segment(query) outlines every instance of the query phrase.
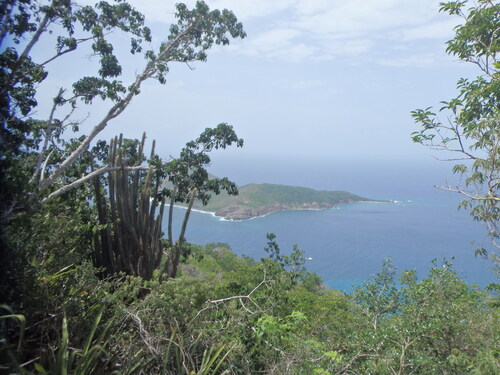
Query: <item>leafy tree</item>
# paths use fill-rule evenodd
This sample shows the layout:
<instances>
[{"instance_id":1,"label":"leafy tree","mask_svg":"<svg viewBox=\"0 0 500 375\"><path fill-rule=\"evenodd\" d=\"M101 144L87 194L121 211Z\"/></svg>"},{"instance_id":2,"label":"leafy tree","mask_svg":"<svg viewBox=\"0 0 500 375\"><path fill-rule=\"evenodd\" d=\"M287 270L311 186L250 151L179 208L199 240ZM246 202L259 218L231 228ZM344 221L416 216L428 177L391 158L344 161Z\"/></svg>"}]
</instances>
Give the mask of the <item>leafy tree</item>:
<instances>
[{"instance_id":1,"label":"leafy tree","mask_svg":"<svg viewBox=\"0 0 500 375\"><path fill-rule=\"evenodd\" d=\"M283 282L289 287L296 285L299 280L307 275L306 270L304 266L305 262L304 252L299 249L297 245L294 245L290 255L282 255L278 244L275 240L277 236L273 233L268 233L266 236L268 240L267 246L264 249L270 256L261 260L263 262L264 266L270 273L271 277L283 277Z\"/></svg>"},{"instance_id":2,"label":"leafy tree","mask_svg":"<svg viewBox=\"0 0 500 375\"><path fill-rule=\"evenodd\" d=\"M414 271L405 271L396 284L394 268L386 261L381 272L355 291L354 298L362 312L355 317L359 322L350 333L347 341L348 355L362 373L392 374L475 373L493 374L498 372L498 358L495 352L495 344L498 337L498 324L495 317L498 312L487 304L488 297L469 286L458 277L451 264L445 261L440 266L434 260L433 267L426 278L418 280ZM378 325L373 324L373 316L377 316Z\"/></svg>"},{"instance_id":3,"label":"leafy tree","mask_svg":"<svg viewBox=\"0 0 500 375\"><path fill-rule=\"evenodd\" d=\"M443 106L439 109L442 119L430 108L413 110L412 115L417 124L421 125L421 130L413 133L413 141L456 154L447 160L455 162L453 172L462 176L462 183L455 187L447 186L442 189L459 193L466 198L460 206L469 209L473 219L485 223L495 246L500 247L498 240L500 236L500 171L500 63L497 56L500 51L500 5L497 1L481 0L474 2L465 1L451 1L440 3L440 11L462 18L462 24L455 27L455 37L447 42L447 53L457 57L462 61L474 64L479 70L480 75L474 79L459 79L457 86L459 93L457 97L450 100L441 102ZM485 249L479 249L479 253L486 254Z\"/></svg>"},{"instance_id":4,"label":"leafy tree","mask_svg":"<svg viewBox=\"0 0 500 375\"><path fill-rule=\"evenodd\" d=\"M243 139L238 138L232 126L222 123L214 128L207 128L196 140L188 142L181 152L179 158L169 161L163 166L162 171L170 183L170 188L164 188L161 194L170 199L168 222L168 237L167 242L168 256L164 270L168 277L175 277L183 248L184 238L187 225L194 201L198 198L205 206L211 197L210 193L220 194L221 191L225 191L230 195L239 194L236 185L227 178L211 178L205 168L212 162L208 153L214 150L223 149L236 143L237 147L243 147ZM188 203L178 240L174 243L172 224L173 226L173 209L175 203Z\"/></svg>"},{"instance_id":5,"label":"leafy tree","mask_svg":"<svg viewBox=\"0 0 500 375\"><path fill-rule=\"evenodd\" d=\"M396 269L392 264L391 259L385 259L382 266L382 271L378 273L368 282L363 282L361 286L356 289L354 297L364 313L368 317L372 320L373 327L376 331L379 320L390 314L397 312L400 301L400 293L397 288L395 277L396 273Z\"/></svg>"},{"instance_id":6,"label":"leafy tree","mask_svg":"<svg viewBox=\"0 0 500 375\"><path fill-rule=\"evenodd\" d=\"M2 15L0 43L14 42L6 47L0 56L1 116L1 132L0 136L2 180L9 181L16 179L22 182L21 195L27 191L26 179L34 185L44 201L68 191L60 184L63 176L84 153L95 138L114 119L121 115L135 96L139 94L143 82L149 79L155 79L164 84L171 63L179 62L184 63L207 60L207 51L214 44L228 45L230 37L245 37L245 32L233 13L227 10L210 10L202 0L191 10L183 4L178 4L176 14L177 22L171 26L169 34L158 50L143 49L143 41L150 42L152 38L149 30L144 24L144 17L127 3L118 0L114 3L102 1L95 6L79 6L68 0L52 0L48 4L27 0L20 1L1 0ZM77 79L70 88L61 89L54 98L52 108L47 119L43 121L35 121L29 116L37 104L35 97L37 88L48 75L47 69L50 63L73 51L83 48L84 44L90 44L90 53L99 58L99 68L95 75ZM78 103L90 105L94 100L108 100L110 106L108 110L87 135L79 139L75 147L69 148L61 137L68 127L76 130L79 124L70 116ZM143 53L147 63L133 82L126 84L121 81L122 68L107 35L116 29L130 36L131 54ZM39 62L34 60L31 54L33 47L45 38L53 38L54 32L56 41L55 54ZM5 196L11 203L18 194L13 186ZM16 156L29 156L22 159L22 169Z\"/></svg>"}]
</instances>

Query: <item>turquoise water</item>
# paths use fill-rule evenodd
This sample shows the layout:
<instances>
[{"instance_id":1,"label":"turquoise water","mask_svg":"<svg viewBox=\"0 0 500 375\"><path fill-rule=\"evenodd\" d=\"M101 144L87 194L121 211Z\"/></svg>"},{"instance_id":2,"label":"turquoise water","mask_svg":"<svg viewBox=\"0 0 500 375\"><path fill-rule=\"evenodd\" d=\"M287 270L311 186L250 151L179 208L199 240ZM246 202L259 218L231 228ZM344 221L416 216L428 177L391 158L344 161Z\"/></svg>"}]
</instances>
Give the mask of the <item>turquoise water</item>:
<instances>
[{"instance_id":1,"label":"turquoise water","mask_svg":"<svg viewBox=\"0 0 500 375\"><path fill-rule=\"evenodd\" d=\"M212 242L223 242L229 244L234 252L258 259L265 256L266 233L275 233L281 250L287 254L296 243L309 259L306 264L308 270L318 273L328 286L348 292L357 284L368 279L369 275L378 272L384 258L390 257L399 270L415 269L421 277L425 276L431 266L432 259L452 258L456 270L470 283L476 283L483 287L496 280L490 270L491 262L474 256L474 249L480 246L493 250L482 224L473 222L466 212L458 211L456 207L460 197L433 188L429 180L434 179L436 175L423 170L410 172L394 168L392 172L380 173L385 176L390 175L394 177L397 184L386 178L378 179L373 177L377 173L364 173L365 183L356 189L345 189L371 198L392 199L396 203L362 203L344 204L332 209L317 211L292 211L275 213L267 216L239 222L225 221L206 213L192 212L186 236L188 241L202 245ZM307 178L303 185L319 189L328 189L329 180L322 178L316 182ZM177 228L184 209L176 209ZM345 170L346 178L357 169L353 167ZM329 190L337 190L333 183Z\"/></svg>"}]
</instances>

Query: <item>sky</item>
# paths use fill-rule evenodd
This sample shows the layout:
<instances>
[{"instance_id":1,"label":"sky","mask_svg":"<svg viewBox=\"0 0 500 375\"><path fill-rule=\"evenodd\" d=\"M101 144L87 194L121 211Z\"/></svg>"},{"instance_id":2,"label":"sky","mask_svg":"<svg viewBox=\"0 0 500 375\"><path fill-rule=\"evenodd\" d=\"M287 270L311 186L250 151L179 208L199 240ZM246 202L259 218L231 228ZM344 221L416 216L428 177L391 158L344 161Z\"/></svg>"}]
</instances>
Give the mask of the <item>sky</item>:
<instances>
[{"instance_id":1,"label":"sky","mask_svg":"<svg viewBox=\"0 0 500 375\"><path fill-rule=\"evenodd\" d=\"M229 46L215 47L208 52L208 61L193 63L190 69L185 63L172 66L165 85L150 80L144 85L141 93L120 117L112 121L101 135L104 140L122 132L128 138L140 137L145 130L149 139L156 139L158 152L165 158L176 155L186 142L193 139L207 127L213 127L222 122L233 125L238 135L245 140L244 148L221 151L213 159L256 160L342 160L419 161L432 160L434 152L411 142L411 133L418 129L409 115L412 110L432 106L439 108L439 101L454 98L458 78L477 74L474 68L445 53L445 42L453 37L453 28L461 19L438 12L438 0L207 0L209 8L229 8L242 22L248 37L242 40L232 40ZM47 117L50 101L44 101L57 93L57 88L70 82L95 66L87 54L75 55L66 60L62 59L49 67L50 75L40 92L39 116ZM132 4L146 15L146 24L151 27L153 34L152 46L157 46L167 37L169 25L174 21L175 0L131 0ZM82 132L88 132L102 111L109 107L109 103L94 103L91 108L80 108L80 119L88 117L81 127ZM131 82L144 65L143 59L122 54L124 65L124 83ZM128 50L128 41L117 34L114 38L116 50ZM49 46L42 44L36 53L43 55ZM185 1L192 6L195 1Z\"/></svg>"}]
</instances>

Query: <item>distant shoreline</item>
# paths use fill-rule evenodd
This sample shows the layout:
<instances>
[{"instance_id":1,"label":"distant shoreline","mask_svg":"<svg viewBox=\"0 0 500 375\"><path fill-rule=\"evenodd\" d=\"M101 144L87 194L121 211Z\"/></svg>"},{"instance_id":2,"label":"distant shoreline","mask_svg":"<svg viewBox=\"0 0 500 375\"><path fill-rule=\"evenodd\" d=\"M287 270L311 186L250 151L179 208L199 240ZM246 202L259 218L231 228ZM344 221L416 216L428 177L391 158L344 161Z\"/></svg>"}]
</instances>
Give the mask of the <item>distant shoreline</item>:
<instances>
[{"instance_id":1,"label":"distant shoreline","mask_svg":"<svg viewBox=\"0 0 500 375\"><path fill-rule=\"evenodd\" d=\"M389 203L394 201L370 199L345 191L338 190L336 191L316 190L304 187L264 183L262 184L250 184L238 187L238 195L230 195L225 192L212 196L207 205L203 206L201 201L195 201L192 210L213 215L226 221L244 221L266 216L273 213L285 211L316 211L334 208L340 204L359 202L382 203ZM184 207L183 204L176 207Z\"/></svg>"},{"instance_id":2,"label":"distant shoreline","mask_svg":"<svg viewBox=\"0 0 500 375\"><path fill-rule=\"evenodd\" d=\"M217 215L216 211L212 211L202 210L198 208L192 208L192 212L198 212L204 214L210 215L222 221L239 222L251 220L265 217L272 214L281 212L298 211L322 211L332 209L338 209L340 205L356 203L380 204L393 203L397 203L397 201L391 200L384 201L370 200L362 201L343 202L330 206L332 207L316 208L293 208L271 211L261 215L252 216L247 218L242 219L238 219L228 218L221 215ZM182 209L187 209L187 206L177 205L173 206Z\"/></svg>"}]
</instances>

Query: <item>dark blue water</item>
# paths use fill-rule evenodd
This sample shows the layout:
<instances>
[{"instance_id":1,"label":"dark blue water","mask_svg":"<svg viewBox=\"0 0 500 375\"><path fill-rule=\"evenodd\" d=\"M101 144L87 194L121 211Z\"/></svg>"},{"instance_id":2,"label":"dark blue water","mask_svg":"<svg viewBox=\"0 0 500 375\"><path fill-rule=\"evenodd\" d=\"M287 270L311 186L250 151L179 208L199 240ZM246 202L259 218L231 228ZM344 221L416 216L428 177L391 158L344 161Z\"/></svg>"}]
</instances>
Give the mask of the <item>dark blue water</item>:
<instances>
[{"instance_id":1,"label":"dark blue water","mask_svg":"<svg viewBox=\"0 0 500 375\"><path fill-rule=\"evenodd\" d=\"M380 270L383 259L390 257L399 270L415 269L422 278L427 274L433 259L452 258L455 268L468 283L476 283L483 287L496 279L488 269L493 265L488 261L474 256L474 249L480 246L492 249L484 228L480 223L474 223L466 212L457 210L458 196L435 189L431 183L445 182L442 168L430 171L428 166L415 166L410 170L405 166L381 166L361 164L344 168L323 166L322 171L330 172L315 180L304 170L302 183L295 183L287 173L282 176L283 183L333 190L343 189L372 198L396 200L396 203L358 203L341 205L333 209L318 211L294 211L275 213L268 216L240 222L223 221L209 214L194 212L191 217L186 237L191 243L204 244L212 242L223 242L229 244L234 252L258 259L265 256L266 233L275 233L281 250L287 254L295 243L311 259L306 263L308 270L318 273L330 287L349 292L353 284L358 284ZM183 214L183 209L176 209L177 227ZM240 180L244 180L244 170L239 168ZM274 172L273 179L280 179ZM343 185L334 181L343 181ZM278 170L286 169L282 166Z\"/></svg>"}]
</instances>

